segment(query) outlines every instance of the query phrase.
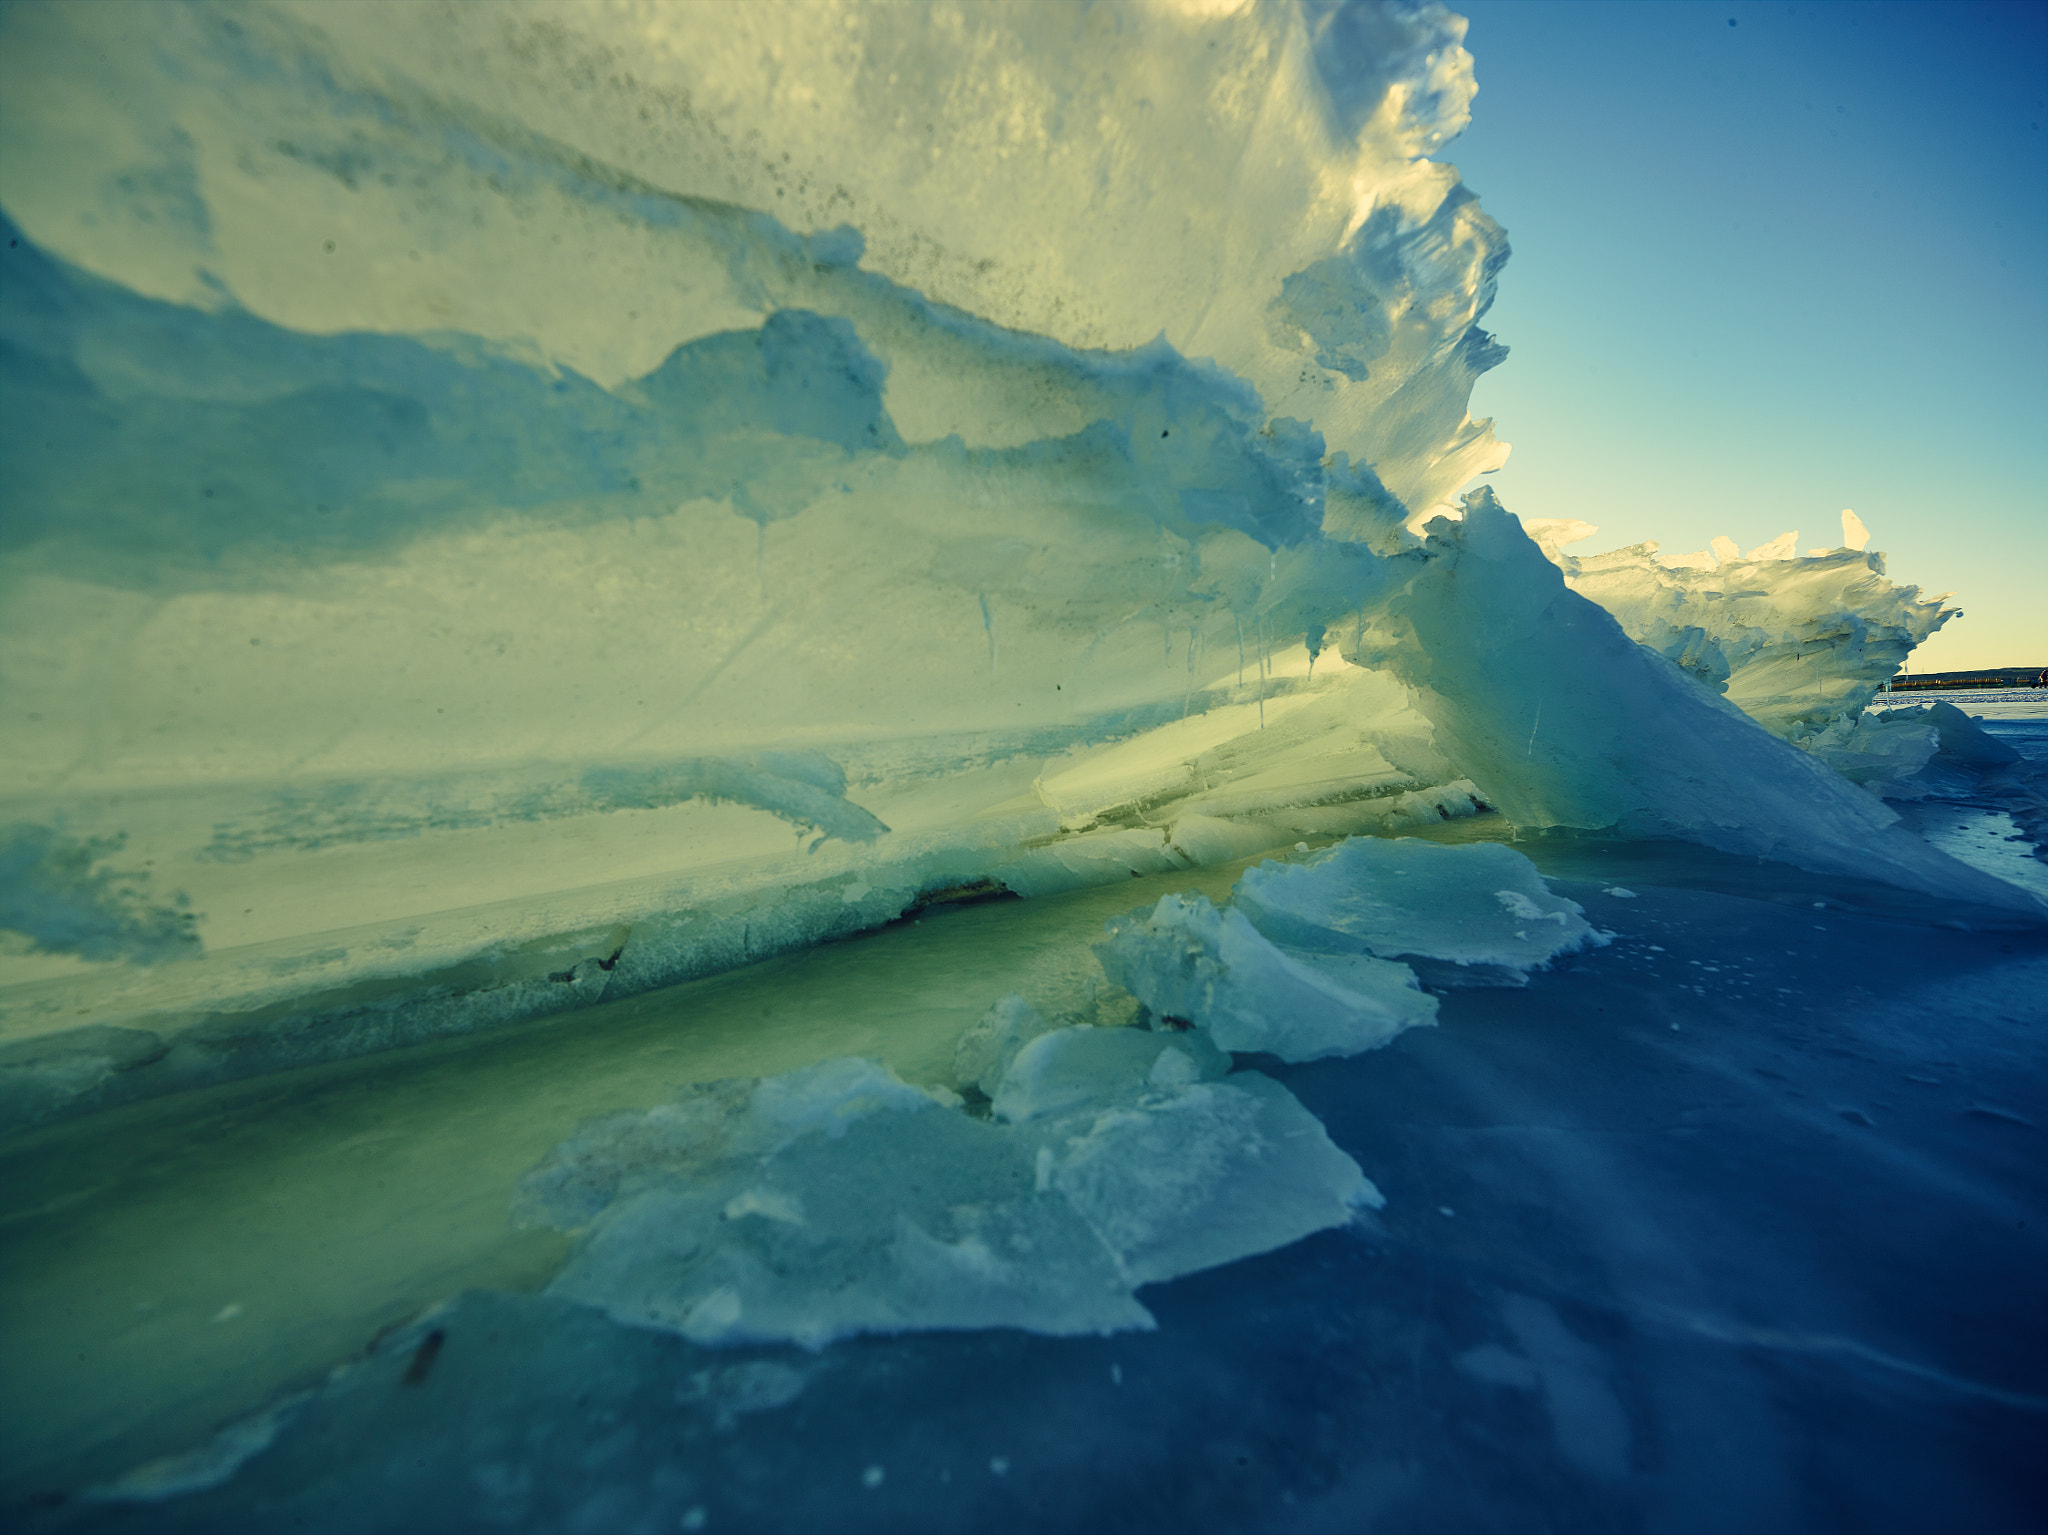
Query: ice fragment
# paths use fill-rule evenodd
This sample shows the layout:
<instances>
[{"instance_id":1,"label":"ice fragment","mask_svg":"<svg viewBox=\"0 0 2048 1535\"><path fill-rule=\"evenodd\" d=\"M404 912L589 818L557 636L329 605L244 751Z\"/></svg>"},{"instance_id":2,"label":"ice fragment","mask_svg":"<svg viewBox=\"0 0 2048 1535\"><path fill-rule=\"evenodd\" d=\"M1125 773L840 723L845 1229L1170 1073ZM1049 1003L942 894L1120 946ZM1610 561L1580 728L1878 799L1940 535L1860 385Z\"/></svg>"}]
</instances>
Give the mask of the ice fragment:
<instances>
[{"instance_id":1,"label":"ice fragment","mask_svg":"<svg viewBox=\"0 0 2048 1535\"><path fill-rule=\"evenodd\" d=\"M1586 921L1578 904L1553 894L1527 858L1499 842L1450 845L1414 839L1353 838L1297 864L1265 863L1245 872L1233 898L1263 934L1300 947L1434 962L1431 979L1523 984L1529 971L1546 966L1558 957L1610 941Z\"/></svg>"},{"instance_id":2,"label":"ice fragment","mask_svg":"<svg viewBox=\"0 0 2048 1535\"><path fill-rule=\"evenodd\" d=\"M851 1333L1008 1325L1064 1335L1152 1326L1132 1288L1283 1245L1381 1202L1377 1191L1283 1087L1252 1072L1223 1077L1228 1061L1198 1037L1070 1026L1032 1038L993 1085L997 1119L985 1122L940 1104L872 1063L845 1058L758 1082L711 1084L650 1111L588 1122L523 1182L525 1217L586 1229L550 1293L601 1307L618 1320L677 1332L703 1343L791 1340L815 1347ZM1187 1064L1161 1074L1156 1066L1169 1057Z\"/></svg>"},{"instance_id":3,"label":"ice fragment","mask_svg":"<svg viewBox=\"0 0 2048 1535\"><path fill-rule=\"evenodd\" d=\"M1222 1050L1271 1053L1291 1061L1350 1054L1383 1046L1406 1028L1434 1021L1437 1000L1420 990L1409 967L1360 953L1335 953L1283 947L1259 932L1237 907L1219 910L1204 897L1168 894L1150 910L1112 921L1096 951L1111 979L1128 988L1157 1018L1184 1020L1197 1026Z\"/></svg>"}]
</instances>

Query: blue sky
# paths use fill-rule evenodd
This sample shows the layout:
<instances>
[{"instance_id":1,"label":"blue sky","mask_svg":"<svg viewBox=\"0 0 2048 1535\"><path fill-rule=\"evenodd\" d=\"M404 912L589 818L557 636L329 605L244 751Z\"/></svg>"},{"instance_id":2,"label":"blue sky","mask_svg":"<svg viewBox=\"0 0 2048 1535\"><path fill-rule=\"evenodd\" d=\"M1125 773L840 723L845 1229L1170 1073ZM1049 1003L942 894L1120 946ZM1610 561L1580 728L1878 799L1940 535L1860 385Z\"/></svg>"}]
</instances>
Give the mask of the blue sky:
<instances>
[{"instance_id":1,"label":"blue sky","mask_svg":"<svg viewBox=\"0 0 2048 1535\"><path fill-rule=\"evenodd\" d=\"M1655 538L1671 553L1697 549L1722 532L1746 549L1796 527L1803 549L1837 544L1842 507L1863 517L1895 580L1954 595L1964 614L1914 655L1914 670L2048 663L2048 244L2048 6L2040 3L1582 3L1578 0L1452 0L1467 17L1479 88L1472 127L1445 152L1508 232L1514 251L1488 324L1514 350L1474 393L1473 414L1494 416L1514 456L1491 480L1507 507L1527 517L1581 517L1602 527L1579 553Z\"/></svg>"}]
</instances>

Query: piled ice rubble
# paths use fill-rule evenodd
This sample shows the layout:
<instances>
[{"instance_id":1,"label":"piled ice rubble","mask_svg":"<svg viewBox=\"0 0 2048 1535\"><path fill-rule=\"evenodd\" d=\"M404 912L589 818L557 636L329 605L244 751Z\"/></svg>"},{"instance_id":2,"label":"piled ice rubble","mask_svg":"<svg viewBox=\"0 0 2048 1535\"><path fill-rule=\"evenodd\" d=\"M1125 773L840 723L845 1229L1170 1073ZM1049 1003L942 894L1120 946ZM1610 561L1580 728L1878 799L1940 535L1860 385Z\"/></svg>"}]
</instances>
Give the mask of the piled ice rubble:
<instances>
[{"instance_id":1,"label":"piled ice rubble","mask_svg":"<svg viewBox=\"0 0 2048 1535\"><path fill-rule=\"evenodd\" d=\"M873 1061L837 1057L773 1078L698 1085L651 1109L586 1122L521 1183L520 1216L582 1233L550 1293L703 1342L794 1340L814 1346L858 1332L1007 1326L1052 1333L1106 1332L1152 1324L1134 1289L1281 1246L1383 1203L1376 1189L1284 1087L1257 1072L1232 1070L1232 1052L1263 1052L1292 1062L1375 1049L1437 1013L1410 964L1428 965L1441 985L1518 984L1559 956L1608 941L1517 852L1501 845L1353 838L1299 863L1265 863L1247 872L1221 913L1204 898L1174 895L1111 925L1097 952L1109 977L1135 995L1151 1028L1057 1024L1015 994L1002 998L957 1042L953 1090L915 1088Z\"/></svg>"},{"instance_id":2,"label":"piled ice rubble","mask_svg":"<svg viewBox=\"0 0 2048 1535\"><path fill-rule=\"evenodd\" d=\"M1216 909L1204 896L1167 895L1149 912L1124 920L1098 950L1106 972L1160 1017L1199 1026L1226 1049L1272 1053L1290 1061L1353 1053L1385 1043L1407 1027L1433 1021L1437 999L1422 994L1409 967L1363 956L1289 951L1259 933L1237 908Z\"/></svg>"},{"instance_id":3,"label":"piled ice rubble","mask_svg":"<svg viewBox=\"0 0 2048 1535\"><path fill-rule=\"evenodd\" d=\"M1607 942L1573 901L1553 895L1527 858L1500 843L1449 845L1414 839L1353 838L1297 862L1265 862L1244 873L1222 911L1202 897L1172 895L1118 923L1097 950L1106 972L1157 1016L1198 1026L1227 1050L1265 1052L1294 1062L1379 1048L1409 1027L1434 1022L1438 999L1420 990L1419 969L1433 985L1524 985L1528 974L1560 956Z\"/></svg>"},{"instance_id":4,"label":"piled ice rubble","mask_svg":"<svg viewBox=\"0 0 2048 1535\"><path fill-rule=\"evenodd\" d=\"M1545 523L1531 530L1574 588L1612 612L1632 638L1670 659L1782 738L1810 747L1823 736L1852 727L1872 696L1917 646L1955 614L1942 597L1921 601L1918 589L1888 582L1883 555L1867 549L1870 534L1853 511L1843 510L1841 546L1798 554L1796 531L1740 556L1732 540L1717 537L1711 550L1664 557L1655 541L1596 555L1573 556L1562 551L1598 531L1586 523Z\"/></svg>"},{"instance_id":5,"label":"piled ice rubble","mask_svg":"<svg viewBox=\"0 0 2048 1535\"><path fill-rule=\"evenodd\" d=\"M6 910L90 896L80 921L23 921L0 947L0 1049L45 1109L535 1015L873 925L951 887L1037 893L1495 806L1518 823L1682 837L2038 916L2027 901L1889 830L1884 808L1666 663L1727 667L1737 701L1799 722L1804 676L1830 701L1931 619L1856 553L1743 565L1806 616L1793 623L1663 565L1586 572L1652 648L1572 591L1504 510L1456 492L1506 451L1465 409L1473 379L1505 354L1482 327L1507 244L1437 151L1464 126L1473 89L1462 21L1436 4L1089 7L840 3L675 9L191 4L15 8L0 15L1 342L0 820L12 846L99 850L53 885L49 859L11 859ZM114 1052L60 1042L81 1016L123 1032Z\"/></svg>"},{"instance_id":6,"label":"piled ice rubble","mask_svg":"<svg viewBox=\"0 0 2048 1535\"><path fill-rule=\"evenodd\" d=\"M1399 677L1433 727L1433 746L1464 768L1495 805L1517 825L1599 829L1624 836L1676 838L1830 874L1877 880L1944 898L1954 913L2007 913L2008 920L2041 921L2040 903L2008 884L1955 862L1900 826L1896 813L1812 756L1777 738L1652 649L1632 641L1611 613L1566 585L1563 574L1486 489L1466 496L1464 519L1432 521L1424 548L1401 563L1401 580L1361 622L1358 657Z\"/></svg>"},{"instance_id":7,"label":"piled ice rubble","mask_svg":"<svg viewBox=\"0 0 2048 1535\"><path fill-rule=\"evenodd\" d=\"M1841 545L1798 555L1796 531L1742 555L1725 536L1692 555L1662 556L1654 542L1597 555L1571 556L1564 549L1598 531L1584 522L1544 522L1528 529L1571 586L1612 612L1632 638L1663 655L1777 735L1814 756L1850 781L1887 800L1952 798L2008 810L2040 849L2048 839L2048 783L2018 754L1994 740L1950 704L1896 707L1876 694L1916 647L1957 611L1886 580L1883 555L1868 550L1870 532L1852 510L1843 510Z\"/></svg>"}]
</instances>

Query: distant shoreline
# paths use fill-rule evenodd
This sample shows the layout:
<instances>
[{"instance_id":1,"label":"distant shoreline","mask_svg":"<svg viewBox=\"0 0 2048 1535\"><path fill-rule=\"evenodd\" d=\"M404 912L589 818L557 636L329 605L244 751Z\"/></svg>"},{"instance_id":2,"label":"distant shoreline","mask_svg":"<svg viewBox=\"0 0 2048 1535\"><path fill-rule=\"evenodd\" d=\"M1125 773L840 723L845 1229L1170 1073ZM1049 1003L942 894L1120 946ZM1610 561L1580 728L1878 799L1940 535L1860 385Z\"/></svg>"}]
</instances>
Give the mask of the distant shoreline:
<instances>
[{"instance_id":1,"label":"distant shoreline","mask_svg":"<svg viewBox=\"0 0 2048 1535\"><path fill-rule=\"evenodd\" d=\"M1889 680L1892 692L1963 690L2016 687L2027 688L2048 686L2048 667L2014 667L1961 672L1924 673L1920 674L1900 673Z\"/></svg>"}]
</instances>

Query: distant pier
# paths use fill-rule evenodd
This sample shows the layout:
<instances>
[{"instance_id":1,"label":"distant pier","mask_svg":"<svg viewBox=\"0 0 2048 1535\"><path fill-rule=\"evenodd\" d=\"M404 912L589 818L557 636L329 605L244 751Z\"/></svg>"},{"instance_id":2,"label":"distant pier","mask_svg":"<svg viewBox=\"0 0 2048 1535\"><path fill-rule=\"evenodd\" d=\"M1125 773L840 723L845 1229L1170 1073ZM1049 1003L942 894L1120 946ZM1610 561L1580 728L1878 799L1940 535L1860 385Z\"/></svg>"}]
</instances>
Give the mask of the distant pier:
<instances>
[{"instance_id":1,"label":"distant pier","mask_svg":"<svg viewBox=\"0 0 2048 1535\"><path fill-rule=\"evenodd\" d=\"M1900 673L1888 680L1891 692L1971 690L1998 688L2048 688L2048 667L2015 667L1972 671L1929 673Z\"/></svg>"}]
</instances>

